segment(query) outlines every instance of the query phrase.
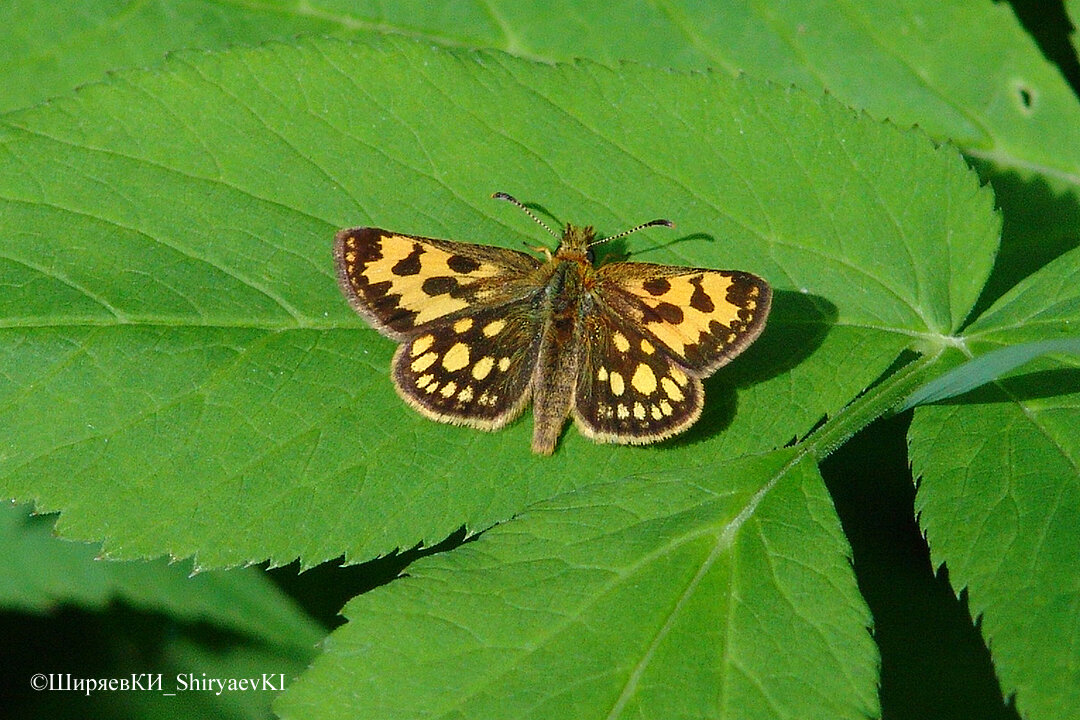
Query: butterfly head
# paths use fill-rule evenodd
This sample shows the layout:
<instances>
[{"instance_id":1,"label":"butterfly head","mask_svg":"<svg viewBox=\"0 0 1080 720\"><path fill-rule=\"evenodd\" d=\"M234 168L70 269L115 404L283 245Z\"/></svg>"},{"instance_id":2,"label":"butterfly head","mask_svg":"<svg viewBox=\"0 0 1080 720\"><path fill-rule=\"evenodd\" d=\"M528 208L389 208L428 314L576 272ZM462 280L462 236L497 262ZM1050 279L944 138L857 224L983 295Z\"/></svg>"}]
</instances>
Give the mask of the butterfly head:
<instances>
[{"instance_id":1,"label":"butterfly head","mask_svg":"<svg viewBox=\"0 0 1080 720\"><path fill-rule=\"evenodd\" d=\"M589 245L595 244L595 232L592 226L579 227L568 223L558 245L554 255L561 259L585 260L591 263L594 259L594 254Z\"/></svg>"}]
</instances>

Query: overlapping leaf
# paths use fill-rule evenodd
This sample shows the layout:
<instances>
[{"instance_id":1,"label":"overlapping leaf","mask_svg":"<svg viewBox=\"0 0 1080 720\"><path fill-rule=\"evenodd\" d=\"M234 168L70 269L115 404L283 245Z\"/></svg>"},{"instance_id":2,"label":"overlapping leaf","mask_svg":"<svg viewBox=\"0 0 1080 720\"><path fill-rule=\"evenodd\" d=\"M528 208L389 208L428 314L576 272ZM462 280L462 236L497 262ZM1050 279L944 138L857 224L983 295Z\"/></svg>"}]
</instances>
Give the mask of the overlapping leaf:
<instances>
[{"instance_id":1,"label":"overlapping leaf","mask_svg":"<svg viewBox=\"0 0 1080 720\"><path fill-rule=\"evenodd\" d=\"M498 48L523 57L566 61L583 56L610 65L626 59L667 67L742 72L807 88L826 88L848 104L904 124L917 124L1008 168L1033 168L1064 177L1076 168L1080 111L1074 94L1024 31L1008 5L924 0L853 5L794 2L761 5L680 0L660 7L641 0L619 3L567 2L557 6L503 2L430 3L425 0L404 0L390 4L348 0L316 0L302 4L268 0L255 5L209 5L188 0L163 0L134 7L111 0L102 0L69 12L63 4L10 4L0 11L0 71L9 80L1 110L32 104L118 68L157 65L165 51L194 47L213 49L292 37L299 33L330 33L364 39L376 31L399 33L453 46Z\"/></svg>"},{"instance_id":2,"label":"overlapping leaf","mask_svg":"<svg viewBox=\"0 0 1080 720\"><path fill-rule=\"evenodd\" d=\"M518 717L523 718L690 717L861 718L877 715L875 650L866 627L870 619L850 572L847 544L813 461L791 450L725 464L707 473L688 471L617 481L555 498L447 555L428 558L411 566L408 577L354 600L344 611L351 621L328 640L326 653L276 707L287 718L386 717Z\"/></svg>"},{"instance_id":3,"label":"overlapping leaf","mask_svg":"<svg viewBox=\"0 0 1080 720\"><path fill-rule=\"evenodd\" d=\"M270 647L291 652L297 662L307 658L324 631L296 607L262 573L252 569L203 573L191 578L190 563L170 565L161 560L150 562L94 562L98 549L95 545L63 541L50 536L54 518L29 516L25 508L12 507L0 510L0 607L42 613L64 605L99 611L117 600L149 612L161 612L191 624L203 622L257 639Z\"/></svg>"}]
</instances>

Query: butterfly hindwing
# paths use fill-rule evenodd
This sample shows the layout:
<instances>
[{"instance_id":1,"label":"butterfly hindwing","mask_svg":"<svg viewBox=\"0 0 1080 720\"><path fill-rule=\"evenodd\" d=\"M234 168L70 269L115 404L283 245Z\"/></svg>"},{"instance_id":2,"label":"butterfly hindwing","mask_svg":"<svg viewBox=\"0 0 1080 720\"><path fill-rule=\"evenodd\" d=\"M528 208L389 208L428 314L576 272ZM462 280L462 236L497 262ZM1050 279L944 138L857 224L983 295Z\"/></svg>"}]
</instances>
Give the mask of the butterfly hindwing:
<instances>
[{"instance_id":1,"label":"butterfly hindwing","mask_svg":"<svg viewBox=\"0 0 1080 720\"><path fill-rule=\"evenodd\" d=\"M408 403L430 418L490 430L499 428L519 416L530 396L530 376L535 360L536 324L530 311L530 301L526 299L482 310L475 310L452 321L431 323L420 332L414 333L399 348L393 361L393 377L396 388Z\"/></svg>"},{"instance_id":2,"label":"butterfly hindwing","mask_svg":"<svg viewBox=\"0 0 1080 720\"><path fill-rule=\"evenodd\" d=\"M575 395L574 418L583 434L600 442L650 443L676 434L697 420L703 407L703 393L701 381L695 374L678 364L667 350L615 316L602 311L585 318L585 332L590 341L583 346Z\"/></svg>"},{"instance_id":3,"label":"butterfly hindwing","mask_svg":"<svg viewBox=\"0 0 1080 720\"><path fill-rule=\"evenodd\" d=\"M598 279L596 292L605 306L626 324L640 328L644 335L670 351L680 364L704 377L710 374L736 356L761 333L770 307L771 290L764 280L750 273L669 266L646 263L623 262L600 266L597 271Z\"/></svg>"},{"instance_id":4,"label":"butterfly hindwing","mask_svg":"<svg viewBox=\"0 0 1080 720\"><path fill-rule=\"evenodd\" d=\"M528 291L523 282L540 264L537 259L518 251L495 247L447 241L395 233L375 228L350 228L339 232L335 239L334 254L339 282L351 305L377 329L395 339L401 339L411 330L480 308L503 304Z\"/></svg>"}]
</instances>

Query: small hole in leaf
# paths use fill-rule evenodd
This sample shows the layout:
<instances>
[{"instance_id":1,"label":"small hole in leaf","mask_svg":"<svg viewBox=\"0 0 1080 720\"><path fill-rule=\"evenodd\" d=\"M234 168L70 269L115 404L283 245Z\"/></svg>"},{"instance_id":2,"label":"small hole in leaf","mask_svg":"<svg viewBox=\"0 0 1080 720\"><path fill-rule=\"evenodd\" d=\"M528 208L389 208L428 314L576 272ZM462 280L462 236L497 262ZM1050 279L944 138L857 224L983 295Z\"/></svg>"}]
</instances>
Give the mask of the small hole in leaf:
<instances>
[{"instance_id":1,"label":"small hole in leaf","mask_svg":"<svg viewBox=\"0 0 1080 720\"><path fill-rule=\"evenodd\" d=\"M1026 115L1031 115L1034 111L1034 107L1037 100L1037 95L1035 89L1023 82L1015 82L1013 87L1018 101L1018 108L1020 112Z\"/></svg>"}]
</instances>

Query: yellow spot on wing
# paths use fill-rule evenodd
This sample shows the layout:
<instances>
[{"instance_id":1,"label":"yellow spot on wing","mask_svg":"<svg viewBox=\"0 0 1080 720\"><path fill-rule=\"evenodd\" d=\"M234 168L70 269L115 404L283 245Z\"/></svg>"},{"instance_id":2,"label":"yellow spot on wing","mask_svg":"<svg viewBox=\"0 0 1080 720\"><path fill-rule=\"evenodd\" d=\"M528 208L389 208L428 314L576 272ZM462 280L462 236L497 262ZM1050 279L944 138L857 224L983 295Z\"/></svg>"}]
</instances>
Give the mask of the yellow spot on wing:
<instances>
[{"instance_id":1,"label":"yellow spot on wing","mask_svg":"<svg viewBox=\"0 0 1080 720\"><path fill-rule=\"evenodd\" d=\"M467 332L473 326L474 322L472 318L466 317L460 319L454 323L453 328L455 332L459 334Z\"/></svg>"},{"instance_id":2,"label":"yellow spot on wing","mask_svg":"<svg viewBox=\"0 0 1080 720\"><path fill-rule=\"evenodd\" d=\"M656 391L657 387L657 383L655 375L650 367L644 363L640 363L635 371L630 384L639 392L645 395L649 395Z\"/></svg>"},{"instance_id":3,"label":"yellow spot on wing","mask_svg":"<svg viewBox=\"0 0 1080 720\"><path fill-rule=\"evenodd\" d=\"M681 402L685 397L677 384L669 377L666 376L661 379L660 383L664 391L670 399L676 402Z\"/></svg>"},{"instance_id":4,"label":"yellow spot on wing","mask_svg":"<svg viewBox=\"0 0 1080 720\"><path fill-rule=\"evenodd\" d=\"M442 364L445 369L452 372L459 370L467 366L470 361L470 354L468 345L459 342L452 346L446 353L442 360Z\"/></svg>"},{"instance_id":5,"label":"yellow spot on wing","mask_svg":"<svg viewBox=\"0 0 1080 720\"><path fill-rule=\"evenodd\" d=\"M440 393L443 397L448 398L456 392L457 386L455 382L451 381L444 385Z\"/></svg>"},{"instance_id":6,"label":"yellow spot on wing","mask_svg":"<svg viewBox=\"0 0 1080 720\"><path fill-rule=\"evenodd\" d=\"M462 299L454 298L448 295L441 295L433 298L419 289L419 283L414 283L418 292L412 292L411 288L405 287L400 289L396 282L393 287L393 291L401 293L401 299L398 304L403 308L417 312L414 323L419 325L460 310L468 306L468 302Z\"/></svg>"},{"instance_id":7,"label":"yellow spot on wing","mask_svg":"<svg viewBox=\"0 0 1080 720\"><path fill-rule=\"evenodd\" d=\"M482 330L483 334L488 337L492 337L498 334L507 324L505 320L499 319L491 322L484 326Z\"/></svg>"},{"instance_id":8,"label":"yellow spot on wing","mask_svg":"<svg viewBox=\"0 0 1080 720\"><path fill-rule=\"evenodd\" d=\"M435 339L433 335L429 334L426 334L415 339L410 350L410 354L412 357L416 357L427 351L433 344Z\"/></svg>"},{"instance_id":9,"label":"yellow spot on wing","mask_svg":"<svg viewBox=\"0 0 1080 720\"><path fill-rule=\"evenodd\" d=\"M428 368L438 359L438 355L434 352L428 352L412 361L410 367L412 371L418 373L422 372Z\"/></svg>"},{"instance_id":10,"label":"yellow spot on wing","mask_svg":"<svg viewBox=\"0 0 1080 720\"><path fill-rule=\"evenodd\" d=\"M619 396L623 395L625 388L624 380L621 374L617 372L610 372L610 381L612 392L615 396Z\"/></svg>"},{"instance_id":11,"label":"yellow spot on wing","mask_svg":"<svg viewBox=\"0 0 1080 720\"><path fill-rule=\"evenodd\" d=\"M627 338L621 332L615 332L612 337L613 342L618 351L625 353L630 348L630 344Z\"/></svg>"},{"instance_id":12,"label":"yellow spot on wing","mask_svg":"<svg viewBox=\"0 0 1080 720\"><path fill-rule=\"evenodd\" d=\"M485 356L476 362L476 363L472 369L472 376L477 380L483 380L492 370L494 366L494 358L490 356Z\"/></svg>"}]
</instances>

